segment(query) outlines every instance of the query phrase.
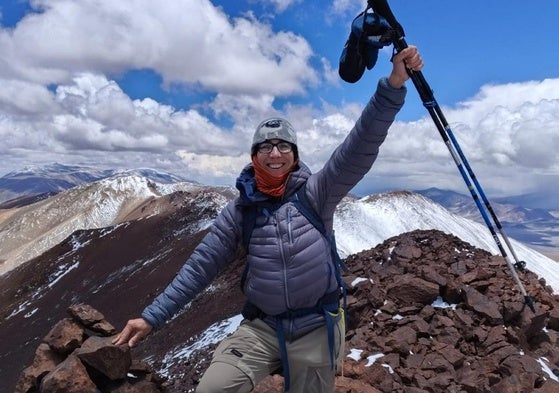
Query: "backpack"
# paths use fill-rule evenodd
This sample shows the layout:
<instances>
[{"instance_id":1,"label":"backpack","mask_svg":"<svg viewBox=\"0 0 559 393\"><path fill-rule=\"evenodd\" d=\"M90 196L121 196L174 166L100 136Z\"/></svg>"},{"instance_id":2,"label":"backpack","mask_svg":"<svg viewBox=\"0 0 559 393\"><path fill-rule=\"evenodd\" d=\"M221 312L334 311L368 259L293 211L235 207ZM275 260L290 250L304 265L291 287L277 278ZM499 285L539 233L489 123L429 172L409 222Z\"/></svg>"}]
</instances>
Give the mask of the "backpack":
<instances>
[{"instance_id":1,"label":"backpack","mask_svg":"<svg viewBox=\"0 0 559 393\"><path fill-rule=\"evenodd\" d=\"M337 251L334 233L328 234L321 218L312 206L306 192L305 184L299 190L286 200L280 203L263 206L254 204L243 206L242 239L245 250L248 255L248 248L257 217L261 215L271 216L283 203L292 202L297 209L326 239L330 246L338 288L335 292L325 294L314 307L287 311L276 316L276 332L280 346L284 379L285 391L289 391L289 368L287 362L287 351L281 318L292 318L317 313L324 313L327 327L331 366L335 369L334 352L334 329L336 321L331 313L339 311L339 294L343 295L343 313L347 308L346 287L341 275L341 270L347 271L348 269L341 259ZM248 301L243 309L243 316L250 320L257 318L263 318L267 315ZM248 273L248 264L246 264L241 277L241 289L243 293Z\"/></svg>"}]
</instances>

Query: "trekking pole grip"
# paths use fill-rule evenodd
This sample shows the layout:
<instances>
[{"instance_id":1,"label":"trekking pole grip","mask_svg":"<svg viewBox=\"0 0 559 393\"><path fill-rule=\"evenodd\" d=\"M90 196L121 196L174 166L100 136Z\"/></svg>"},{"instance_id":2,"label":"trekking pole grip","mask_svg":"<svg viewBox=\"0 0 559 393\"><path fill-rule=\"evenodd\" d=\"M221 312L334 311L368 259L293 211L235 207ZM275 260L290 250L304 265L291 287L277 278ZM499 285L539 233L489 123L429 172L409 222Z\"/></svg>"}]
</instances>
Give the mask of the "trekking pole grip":
<instances>
[{"instance_id":1,"label":"trekking pole grip","mask_svg":"<svg viewBox=\"0 0 559 393\"><path fill-rule=\"evenodd\" d=\"M391 26L395 31L398 37L403 39L404 35L404 32L402 27L396 19L394 15L391 10L387 0L368 0L368 6L373 9L374 12L381 16L385 18L386 20ZM405 46L399 49L404 49L407 45L406 43Z\"/></svg>"},{"instance_id":2,"label":"trekking pole grip","mask_svg":"<svg viewBox=\"0 0 559 393\"><path fill-rule=\"evenodd\" d=\"M397 53L408 47L403 28L397 20L390 8L387 0L368 0L368 6L372 8L375 13L385 18L392 28L393 30L393 43ZM423 75L421 71L413 71L407 68L407 71L411 78L417 90L424 105L431 105L435 100L432 90Z\"/></svg>"}]
</instances>

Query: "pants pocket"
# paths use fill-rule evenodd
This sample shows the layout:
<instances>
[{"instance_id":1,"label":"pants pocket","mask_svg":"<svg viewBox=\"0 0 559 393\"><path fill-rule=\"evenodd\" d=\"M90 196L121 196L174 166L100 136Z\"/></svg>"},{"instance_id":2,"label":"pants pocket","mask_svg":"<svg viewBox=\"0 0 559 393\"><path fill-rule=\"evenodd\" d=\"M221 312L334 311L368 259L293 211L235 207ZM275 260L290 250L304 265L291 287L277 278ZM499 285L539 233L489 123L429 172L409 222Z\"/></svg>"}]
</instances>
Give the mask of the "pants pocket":
<instances>
[{"instance_id":1,"label":"pants pocket","mask_svg":"<svg viewBox=\"0 0 559 393\"><path fill-rule=\"evenodd\" d=\"M329 312L330 315L336 322L334 329L335 345L335 351L334 355L336 360L337 367L341 367L345 350L345 311L343 307L339 307L339 309L335 312Z\"/></svg>"}]
</instances>

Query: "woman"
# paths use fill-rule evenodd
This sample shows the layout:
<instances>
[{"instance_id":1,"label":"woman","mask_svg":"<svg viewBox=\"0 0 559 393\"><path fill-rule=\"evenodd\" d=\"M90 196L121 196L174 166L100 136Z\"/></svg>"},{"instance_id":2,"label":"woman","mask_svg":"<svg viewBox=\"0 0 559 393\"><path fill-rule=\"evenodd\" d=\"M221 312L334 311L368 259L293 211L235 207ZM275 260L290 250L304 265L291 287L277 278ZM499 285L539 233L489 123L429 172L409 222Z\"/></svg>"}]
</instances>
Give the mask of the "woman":
<instances>
[{"instance_id":1,"label":"woman","mask_svg":"<svg viewBox=\"0 0 559 393\"><path fill-rule=\"evenodd\" d=\"M248 302L243 312L244 319L235 333L221 342L214 354L211 364L197 387L197 393L218 392L250 392L257 383L271 373L281 369L285 378L285 390L293 392L333 392L336 369L344 354L344 335L343 310L338 310L339 284L336 275L337 266L328 237L332 234L333 216L336 206L370 169L387 134L388 129L404 102L408 71L419 71L424 65L416 47L410 46L393 57L393 67L389 77L380 79L375 93L346 139L334 152L321 170L314 174L300 161L295 130L286 120L279 118L266 119L257 127L251 148L252 163L246 166L237 180L240 196L226 206L216 219L208 233L167 288L143 312L141 318L130 320L113 342L117 345L128 343L131 347L153 330L160 327L207 286L226 265L235 259L239 247L245 247L247 254L247 274L242 283ZM326 236L300 210L297 195L306 198L325 229ZM254 212L249 235L246 228L247 210Z\"/></svg>"}]
</instances>

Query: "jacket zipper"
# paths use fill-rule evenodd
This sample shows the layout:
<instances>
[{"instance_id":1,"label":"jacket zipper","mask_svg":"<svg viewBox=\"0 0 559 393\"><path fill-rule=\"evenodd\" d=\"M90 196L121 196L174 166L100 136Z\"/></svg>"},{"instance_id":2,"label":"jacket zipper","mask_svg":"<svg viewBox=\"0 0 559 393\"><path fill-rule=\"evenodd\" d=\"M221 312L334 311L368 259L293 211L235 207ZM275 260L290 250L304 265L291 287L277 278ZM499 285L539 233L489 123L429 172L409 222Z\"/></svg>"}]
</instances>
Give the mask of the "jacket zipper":
<instances>
[{"instance_id":1,"label":"jacket zipper","mask_svg":"<svg viewBox=\"0 0 559 393\"><path fill-rule=\"evenodd\" d=\"M287 226L288 234L289 244L293 244L292 222L292 216L291 209L289 208L287 208Z\"/></svg>"},{"instance_id":2,"label":"jacket zipper","mask_svg":"<svg viewBox=\"0 0 559 393\"><path fill-rule=\"evenodd\" d=\"M288 291L287 268L287 264L284 250L284 246L281 240L281 232L280 227L278 224L278 211L276 211L273 216L275 228L276 228L276 236L278 241L281 261L282 263L282 270L284 286L285 290L284 297L287 308L291 308L288 294L289 290Z\"/></svg>"}]
</instances>

